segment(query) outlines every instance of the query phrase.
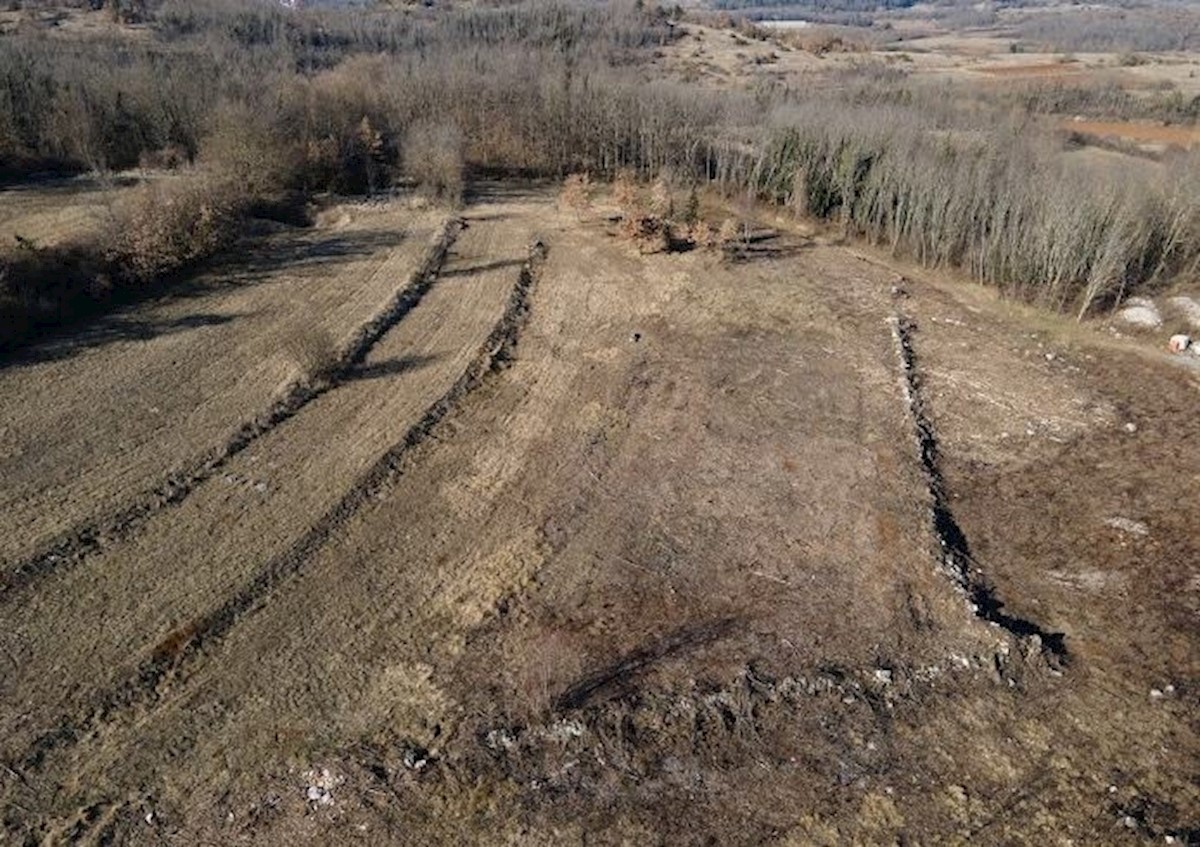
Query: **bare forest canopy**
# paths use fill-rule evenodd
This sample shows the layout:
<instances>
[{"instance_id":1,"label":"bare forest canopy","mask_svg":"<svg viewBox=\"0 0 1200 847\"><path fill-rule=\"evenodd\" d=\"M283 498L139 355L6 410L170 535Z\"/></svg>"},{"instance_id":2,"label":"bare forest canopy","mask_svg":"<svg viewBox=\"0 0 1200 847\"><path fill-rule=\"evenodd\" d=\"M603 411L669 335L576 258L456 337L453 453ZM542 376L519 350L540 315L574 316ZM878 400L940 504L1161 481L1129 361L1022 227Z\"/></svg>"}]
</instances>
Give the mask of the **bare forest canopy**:
<instances>
[{"instance_id":1,"label":"bare forest canopy","mask_svg":"<svg viewBox=\"0 0 1200 847\"><path fill-rule=\"evenodd\" d=\"M0 172L16 179L45 170L108 173L135 167L179 167L180 176L114 212L111 226L94 242L54 251L1 245L0 314L14 339L66 319L117 291L144 287L230 243L243 218L288 196L379 191L403 180L453 199L470 173L519 174L558 178L575 171L610 177L621 171L780 204L830 221L930 264L958 267L1017 296L1079 313L1195 271L1200 252L1200 186L1195 155L1163 161L1160 179L1082 168L1063 157L1063 138L1035 118L1047 104L1076 95L1056 88L984 97L953 86L915 82L895 66L867 60L829 76L830 84L800 88L766 81L751 90L718 91L670 79L649 61L678 38L677 12L638 2L529 2L491 6L289 9L268 0L167 0L137 6L138 24L76 34L32 21L0 35ZM1119 110L1120 96L1079 94ZM1181 103L1176 119L1185 121L1195 104Z\"/></svg>"}]
</instances>

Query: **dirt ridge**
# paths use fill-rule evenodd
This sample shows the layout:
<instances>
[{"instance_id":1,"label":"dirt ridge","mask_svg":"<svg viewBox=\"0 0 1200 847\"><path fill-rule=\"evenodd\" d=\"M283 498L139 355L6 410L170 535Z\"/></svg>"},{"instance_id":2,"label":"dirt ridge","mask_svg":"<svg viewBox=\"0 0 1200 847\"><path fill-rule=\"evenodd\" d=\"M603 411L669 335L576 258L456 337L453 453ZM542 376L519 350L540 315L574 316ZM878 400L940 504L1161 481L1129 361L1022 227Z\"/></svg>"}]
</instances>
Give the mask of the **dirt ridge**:
<instances>
[{"instance_id":1,"label":"dirt ridge","mask_svg":"<svg viewBox=\"0 0 1200 847\"><path fill-rule=\"evenodd\" d=\"M999 627L1012 636L1038 648L1053 666L1064 666L1069 658L1064 634L1050 632L1035 622L1003 612L1004 605L972 556L966 535L954 516L940 465L939 444L934 426L927 414L913 338L916 328L915 321L898 311L889 321L901 370L904 401L914 429L920 461L928 489L931 526L942 552L940 564L942 570L965 596L977 618Z\"/></svg>"},{"instance_id":2,"label":"dirt ridge","mask_svg":"<svg viewBox=\"0 0 1200 847\"><path fill-rule=\"evenodd\" d=\"M403 473L413 459L412 452L429 438L438 424L457 407L459 401L483 383L488 374L499 370L511 355L529 313L529 302L542 256L540 243L521 268L503 311L469 365L445 393L432 403L406 434L367 469L334 506L284 552L270 560L255 577L222 604L193 623L169 635L131 675L95 698L76 718L65 718L59 726L39 736L20 761L25 770L37 770L51 751L70 747L140 704L155 702L176 681L183 666L200 658L205 648L218 643L243 619L263 605L276 587L302 570L305 565L362 506Z\"/></svg>"},{"instance_id":3,"label":"dirt ridge","mask_svg":"<svg viewBox=\"0 0 1200 847\"><path fill-rule=\"evenodd\" d=\"M168 474L164 480L133 498L129 504L119 510L72 528L40 551L4 569L0 576L0 603L52 574L75 566L107 545L127 540L154 515L164 509L182 503L196 487L219 471L228 461L322 395L338 386L356 365L362 362L379 339L409 313L436 282L437 273L465 224L461 218L451 217L444 223L419 266L385 306L357 329L336 355L327 378L316 382L303 375L288 385L269 408L237 427L227 441Z\"/></svg>"}]
</instances>

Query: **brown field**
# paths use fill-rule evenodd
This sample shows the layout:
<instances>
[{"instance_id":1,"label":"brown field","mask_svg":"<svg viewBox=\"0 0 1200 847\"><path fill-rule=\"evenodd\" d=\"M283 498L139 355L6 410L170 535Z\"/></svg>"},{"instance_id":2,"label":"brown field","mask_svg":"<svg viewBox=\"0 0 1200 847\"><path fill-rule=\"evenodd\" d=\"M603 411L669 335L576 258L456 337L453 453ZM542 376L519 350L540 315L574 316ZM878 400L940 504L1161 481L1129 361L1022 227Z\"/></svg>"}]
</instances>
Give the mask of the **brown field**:
<instances>
[{"instance_id":1,"label":"brown field","mask_svg":"<svg viewBox=\"0 0 1200 847\"><path fill-rule=\"evenodd\" d=\"M1003 303L973 287L771 220L779 229L732 262L711 251L642 255L598 212L561 212L537 185L480 184L458 227L399 202L335 209L317 228L271 234L252 255L202 273L192 290L133 308L4 370L4 573L0 725L4 831L11 840L174 843L576 843L890 843L910 838L977 843L1140 843L1195 828L1200 584L1193 524L1198 482L1185 474L1163 487L1160 469L1200 466L1193 397L1198 374L1137 345ZM333 382L233 450L211 454L295 378L285 345L317 313L330 337L346 336L406 291L416 292ZM193 469L167 497L144 496L181 466ZM36 559L58 537L64 552Z\"/></svg>"},{"instance_id":2,"label":"brown field","mask_svg":"<svg viewBox=\"0 0 1200 847\"><path fill-rule=\"evenodd\" d=\"M1196 147L1200 60L1183 47L1200 13L1175 5L926 4L868 12L850 4L812 3L823 23L770 29L716 9L622 2L283 4L235 0L73 5L25 0L0 15L0 489L0 845L165 845L1200 845L1200 349L1171 336L1200 333L1200 163Z\"/></svg>"},{"instance_id":3,"label":"brown field","mask_svg":"<svg viewBox=\"0 0 1200 847\"><path fill-rule=\"evenodd\" d=\"M1077 133L1132 142L1172 146L1188 150L1200 140L1200 127L1178 126L1168 126L1131 122L1093 121L1086 120L1073 120L1062 123L1063 128Z\"/></svg>"},{"instance_id":4,"label":"brown field","mask_svg":"<svg viewBox=\"0 0 1200 847\"><path fill-rule=\"evenodd\" d=\"M1083 73L1083 69L1069 63L1034 63L1032 64L1001 64L970 67L974 72L997 77L1068 77Z\"/></svg>"}]
</instances>

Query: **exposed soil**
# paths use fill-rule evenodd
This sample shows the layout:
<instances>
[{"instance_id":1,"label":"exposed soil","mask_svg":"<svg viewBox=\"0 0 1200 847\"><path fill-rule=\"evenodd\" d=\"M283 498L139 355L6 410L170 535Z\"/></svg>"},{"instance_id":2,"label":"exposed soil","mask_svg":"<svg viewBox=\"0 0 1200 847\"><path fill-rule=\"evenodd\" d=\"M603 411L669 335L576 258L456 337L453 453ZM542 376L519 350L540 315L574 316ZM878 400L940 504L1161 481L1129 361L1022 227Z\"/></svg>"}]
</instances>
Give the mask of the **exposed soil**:
<instances>
[{"instance_id":1,"label":"exposed soil","mask_svg":"<svg viewBox=\"0 0 1200 847\"><path fill-rule=\"evenodd\" d=\"M1063 127L1077 133L1096 136L1102 138L1112 138L1143 143L1160 144L1188 149L1200 141L1200 128L1185 126L1172 126L1134 122L1111 122L1080 120L1063 122Z\"/></svg>"},{"instance_id":2,"label":"exposed soil","mask_svg":"<svg viewBox=\"0 0 1200 847\"><path fill-rule=\"evenodd\" d=\"M1 596L0 775L5 833L13 842L184 843L1157 843L1200 839L1199 558L1192 532L1200 491L1196 372L876 255L788 233L736 262L706 251L642 256L601 216L559 212L537 188L486 185L463 213L466 225L416 302L380 335L357 365L131 532ZM272 396L269 379L242 405L222 401L220 426L146 437L160 456L190 458ZM128 457L115 437L57 458L108 479L138 461L145 480L172 464ZM199 391L187 376L138 387L146 401L184 410ZM372 301L380 309L431 248L429 236L416 243ZM85 383L100 372L78 355L36 365ZM209 338L213 377L238 375L242 361ZM77 491L79 521L104 510L101 482ZM281 270L251 286L264 310L282 297ZM140 367L140 345L106 348L110 370ZM373 211L379 232L411 227L411 212ZM58 398L64 418L98 401L81 390ZM60 482L10 495L14 504L68 489ZM17 371L0 373L0 392L22 403Z\"/></svg>"}]
</instances>

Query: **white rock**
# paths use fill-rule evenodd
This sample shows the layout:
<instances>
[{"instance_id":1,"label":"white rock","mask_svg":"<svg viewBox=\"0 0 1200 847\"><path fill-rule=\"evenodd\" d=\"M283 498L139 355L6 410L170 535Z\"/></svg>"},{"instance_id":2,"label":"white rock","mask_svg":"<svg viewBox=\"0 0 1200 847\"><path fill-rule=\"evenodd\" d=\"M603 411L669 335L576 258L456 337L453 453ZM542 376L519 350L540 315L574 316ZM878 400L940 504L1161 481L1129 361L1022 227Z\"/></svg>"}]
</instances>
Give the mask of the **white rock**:
<instances>
[{"instance_id":1,"label":"white rock","mask_svg":"<svg viewBox=\"0 0 1200 847\"><path fill-rule=\"evenodd\" d=\"M1125 517L1115 516L1105 520L1105 525L1127 534L1145 536L1149 534L1149 529L1146 524Z\"/></svg>"},{"instance_id":2,"label":"white rock","mask_svg":"<svg viewBox=\"0 0 1200 847\"><path fill-rule=\"evenodd\" d=\"M1137 432L1137 425L1132 422L1127 422L1124 426L1125 431L1131 434Z\"/></svg>"},{"instance_id":3,"label":"white rock","mask_svg":"<svg viewBox=\"0 0 1200 847\"><path fill-rule=\"evenodd\" d=\"M1162 326L1163 321L1160 311L1151 303L1147 300L1145 305L1136 304L1124 306L1117 314L1117 318L1126 325L1137 328L1146 329L1156 329Z\"/></svg>"},{"instance_id":4,"label":"white rock","mask_svg":"<svg viewBox=\"0 0 1200 847\"><path fill-rule=\"evenodd\" d=\"M874 674L875 680L880 683L886 685L891 683L893 678L892 671L885 669L875 669Z\"/></svg>"},{"instance_id":5,"label":"white rock","mask_svg":"<svg viewBox=\"0 0 1200 847\"><path fill-rule=\"evenodd\" d=\"M1185 352L1193 343L1191 338L1185 334L1176 334L1169 339L1168 346L1170 352L1178 354Z\"/></svg>"}]
</instances>

